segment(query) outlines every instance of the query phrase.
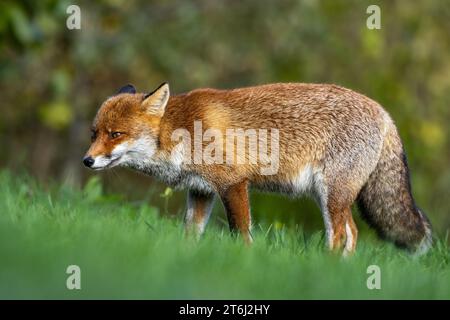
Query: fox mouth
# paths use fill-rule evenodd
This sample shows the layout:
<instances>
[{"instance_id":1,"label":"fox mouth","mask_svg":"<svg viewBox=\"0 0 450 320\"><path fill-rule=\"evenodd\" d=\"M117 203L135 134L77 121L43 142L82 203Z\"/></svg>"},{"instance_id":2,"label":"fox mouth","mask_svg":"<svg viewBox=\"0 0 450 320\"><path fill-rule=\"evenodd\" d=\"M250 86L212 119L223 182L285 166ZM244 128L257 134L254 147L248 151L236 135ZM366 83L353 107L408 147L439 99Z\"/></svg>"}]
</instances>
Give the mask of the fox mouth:
<instances>
[{"instance_id":1,"label":"fox mouth","mask_svg":"<svg viewBox=\"0 0 450 320\"><path fill-rule=\"evenodd\" d=\"M120 160L121 160L121 156L119 156L111 160L108 164L102 166L92 167L90 168L93 169L95 171L99 171L112 168L119 164Z\"/></svg>"}]
</instances>

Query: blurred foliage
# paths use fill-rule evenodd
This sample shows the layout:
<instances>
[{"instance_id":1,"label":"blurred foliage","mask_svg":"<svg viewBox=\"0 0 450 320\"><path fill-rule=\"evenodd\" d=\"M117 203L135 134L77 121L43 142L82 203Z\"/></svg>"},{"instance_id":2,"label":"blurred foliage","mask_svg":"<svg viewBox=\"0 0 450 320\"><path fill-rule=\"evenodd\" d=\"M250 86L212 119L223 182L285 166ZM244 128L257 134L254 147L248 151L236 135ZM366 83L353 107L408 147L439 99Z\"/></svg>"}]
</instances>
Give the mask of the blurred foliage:
<instances>
[{"instance_id":1,"label":"blurred foliage","mask_svg":"<svg viewBox=\"0 0 450 320\"><path fill-rule=\"evenodd\" d=\"M1 99L0 132L2 147L0 165L18 170L24 168L43 180L55 177L72 184L81 184L88 174L80 165L80 160L89 142L89 125L100 103L125 83L134 83L140 91L149 91L164 81L169 81L173 92L177 93L204 86L227 88L274 82L323 82L340 84L365 94L384 105L396 122L404 142L412 170L412 182L417 201L430 216L437 229L444 230L450 226L448 194L450 187L450 143L447 122L450 118L450 7L445 0L398 1L320 0L176 1L116 0L112 1L75 1L81 7L81 30L66 29L67 8L73 1L44 0L40 1L19 1L1 1L0 6L0 83ZM288 220L298 212L300 202L258 195L254 195L254 211L262 216ZM101 176L110 188L139 197L138 186L148 186L147 180L119 171L117 177ZM366 29L366 9L372 3L381 7L382 30ZM318 225L321 216L306 214L305 220L317 219L312 225ZM305 211L316 210L311 202L301 203ZM179 194L174 208L181 208Z\"/></svg>"}]
</instances>

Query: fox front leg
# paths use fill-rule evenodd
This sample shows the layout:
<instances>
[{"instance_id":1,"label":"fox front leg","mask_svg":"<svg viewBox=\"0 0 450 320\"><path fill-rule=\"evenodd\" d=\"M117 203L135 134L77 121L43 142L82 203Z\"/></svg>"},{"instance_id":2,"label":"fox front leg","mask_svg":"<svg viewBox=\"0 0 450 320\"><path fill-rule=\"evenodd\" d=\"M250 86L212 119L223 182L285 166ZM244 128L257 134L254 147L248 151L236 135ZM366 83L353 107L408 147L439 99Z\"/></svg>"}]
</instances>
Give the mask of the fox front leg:
<instances>
[{"instance_id":1,"label":"fox front leg","mask_svg":"<svg viewBox=\"0 0 450 320\"><path fill-rule=\"evenodd\" d=\"M185 230L187 234L193 233L197 238L203 233L210 216L213 206L215 197L213 193L201 193L193 190L189 190L187 197L187 209L184 221L185 221Z\"/></svg>"},{"instance_id":2,"label":"fox front leg","mask_svg":"<svg viewBox=\"0 0 450 320\"><path fill-rule=\"evenodd\" d=\"M231 186L221 192L221 198L226 210L230 231L234 232L238 231L242 236L245 242L249 245L252 241L251 230L251 219L248 192L248 184L247 180Z\"/></svg>"}]
</instances>

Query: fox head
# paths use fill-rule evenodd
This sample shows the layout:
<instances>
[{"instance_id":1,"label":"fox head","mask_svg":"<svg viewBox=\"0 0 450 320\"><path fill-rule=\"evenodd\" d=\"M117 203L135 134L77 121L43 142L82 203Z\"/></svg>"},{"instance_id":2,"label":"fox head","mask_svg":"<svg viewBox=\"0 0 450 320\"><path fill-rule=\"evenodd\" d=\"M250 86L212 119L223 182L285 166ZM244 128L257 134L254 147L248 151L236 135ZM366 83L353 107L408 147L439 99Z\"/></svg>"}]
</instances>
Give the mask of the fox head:
<instances>
[{"instance_id":1,"label":"fox head","mask_svg":"<svg viewBox=\"0 0 450 320\"><path fill-rule=\"evenodd\" d=\"M159 125L170 96L168 83L163 83L156 90L147 94L137 93L133 85L127 85L120 89L118 93L104 102L98 111L91 129L91 145L83 160L84 165L95 170L111 168L118 165L131 166L138 166L143 159L151 159L157 150L158 145Z\"/></svg>"}]
</instances>

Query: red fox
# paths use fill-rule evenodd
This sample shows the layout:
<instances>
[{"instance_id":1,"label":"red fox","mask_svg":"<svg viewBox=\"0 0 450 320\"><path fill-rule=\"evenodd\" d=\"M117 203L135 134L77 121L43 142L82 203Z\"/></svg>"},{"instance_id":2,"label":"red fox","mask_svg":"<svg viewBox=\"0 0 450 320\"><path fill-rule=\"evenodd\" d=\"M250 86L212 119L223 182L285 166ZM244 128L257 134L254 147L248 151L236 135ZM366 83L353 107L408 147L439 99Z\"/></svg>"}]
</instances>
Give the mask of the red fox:
<instances>
[{"instance_id":1,"label":"red fox","mask_svg":"<svg viewBox=\"0 0 450 320\"><path fill-rule=\"evenodd\" d=\"M137 93L133 85L127 85L103 103L94 120L92 130L92 143L83 161L88 168L99 170L120 166L128 167L157 177L172 187L188 189L185 222L186 231L199 235L203 232L211 212L216 194L223 202L231 231L240 233L246 242L252 242L250 209L248 191L249 187L265 191L294 195L309 194L316 200L322 212L326 233L327 246L332 250L343 250L344 255L354 252L357 240L357 228L352 217L351 205L356 201L363 217L381 238L394 242L397 246L419 254L426 252L432 243L431 225L424 213L417 208L411 193L408 168L402 143L392 119L379 104L363 95L339 86L324 84L282 83L227 90L199 89L183 94L170 96L168 83L164 83L151 93ZM219 153L227 147L237 148L240 142L228 138L230 129L245 132L244 141L256 142L239 161L239 154L230 154L225 162ZM263 173L260 161L253 161L259 156L252 151L265 149L272 157L272 172ZM194 146L179 143L180 135L173 134L181 129L184 135L202 135L189 140ZM262 145L268 129L276 133L269 147ZM207 158L198 155L198 148L210 155L214 161L201 161ZM215 148L210 148L214 136Z\"/></svg>"}]
</instances>

